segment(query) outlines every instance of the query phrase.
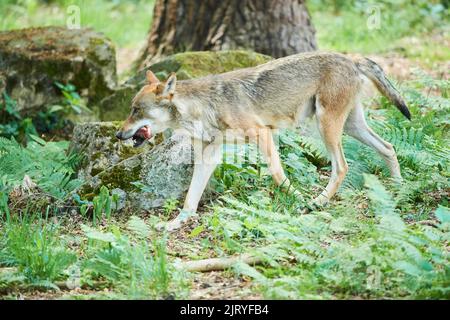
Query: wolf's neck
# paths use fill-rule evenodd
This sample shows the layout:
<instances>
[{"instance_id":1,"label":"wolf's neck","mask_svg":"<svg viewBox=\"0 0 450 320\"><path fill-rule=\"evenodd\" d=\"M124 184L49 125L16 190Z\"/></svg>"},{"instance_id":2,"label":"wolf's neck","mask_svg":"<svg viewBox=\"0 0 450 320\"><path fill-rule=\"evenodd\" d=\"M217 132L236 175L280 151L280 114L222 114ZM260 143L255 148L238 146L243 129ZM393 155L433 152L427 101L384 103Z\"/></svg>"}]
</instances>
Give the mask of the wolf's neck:
<instances>
[{"instance_id":1,"label":"wolf's neck","mask_svg":"<svg viewBox=\"0 0 450 320\"><path fill-rule=\"evenodd\" d=\"M177 110L177 115L176 119L177 127L186 131L191 136L197 139L208 141L213 141L219 130L219 125L213 108L206 102L197 97L193 97L192 95L185 95L176 93L172 102Z\"/></svg>"}]
</instances>

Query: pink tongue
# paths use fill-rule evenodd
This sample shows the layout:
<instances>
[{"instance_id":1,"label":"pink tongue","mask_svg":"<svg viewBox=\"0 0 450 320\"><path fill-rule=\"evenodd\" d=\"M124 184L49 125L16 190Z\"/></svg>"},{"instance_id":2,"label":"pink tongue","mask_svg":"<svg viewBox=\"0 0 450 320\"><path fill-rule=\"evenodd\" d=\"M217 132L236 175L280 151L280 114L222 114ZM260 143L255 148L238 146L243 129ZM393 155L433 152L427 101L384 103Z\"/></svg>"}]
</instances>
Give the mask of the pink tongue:
<instances>
[{"instance_id":1,"label":"pink tongue","mask_svg":"<svg viewBox=\"0 0 450 320\"><path fill-rule=\"evenodd\" d=\"M137 132L141 134L146 138L144 139L150 139L151 137L151 131L149 127L144 127L142 128Z\"/></svg>"}]
</instances>

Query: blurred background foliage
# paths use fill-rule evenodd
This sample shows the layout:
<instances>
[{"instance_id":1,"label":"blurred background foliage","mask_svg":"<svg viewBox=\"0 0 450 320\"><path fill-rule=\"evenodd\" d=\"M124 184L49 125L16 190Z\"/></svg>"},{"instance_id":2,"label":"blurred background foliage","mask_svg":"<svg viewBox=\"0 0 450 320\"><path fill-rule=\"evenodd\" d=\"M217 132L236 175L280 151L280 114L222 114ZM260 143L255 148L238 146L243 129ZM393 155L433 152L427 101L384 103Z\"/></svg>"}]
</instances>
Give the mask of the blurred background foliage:
<instances>
[{"instance_id":1,"label":"blurred background foliage","mask_svg":"<svg viewBox=\"0 0 450 320\"><path fill-rule=\"evenodd\" d=\"M0 30L7 30L41 26L60 25L65 26L68 14L67 10L69 6L75 5L80 7L81 19L81 26L92 28L97 31L102 32L112 39L118 46L122 47L132 45L137 42L145 40L145 36L150 26L154 1L152 0L101 0L95 1L83 0L3 0L0 3Z\"/></svg>"},{"instance_id":2,"label":"blurred background foliage","mask_svg":"<svg viewBox=\"0 0 450 320\"><path fill-rule=\"evenodd\" d=\"M308 0L307 4L313 19L317 32L318 41L321 49L367 53L379 53L394 49L405 50L396 40L400 38L438 31L448 32L449 10L449 0L384 0L380 1L370 0ZM8 30L35 26L66 25L67 9L70 5L78 5L81 10L81 26L90 27L107 35L120 47L136 46L145 40L151 21L154 0L100 0L96 1L80 0L1 0L0 5L0 30ZM379 10L381 19L380 28L368 32L367 25L368 16ZM448 56L438 54L433 58L441 60L450 58ZM419 54L428 54L423 52Z\"/></svg>"}]
</instances>

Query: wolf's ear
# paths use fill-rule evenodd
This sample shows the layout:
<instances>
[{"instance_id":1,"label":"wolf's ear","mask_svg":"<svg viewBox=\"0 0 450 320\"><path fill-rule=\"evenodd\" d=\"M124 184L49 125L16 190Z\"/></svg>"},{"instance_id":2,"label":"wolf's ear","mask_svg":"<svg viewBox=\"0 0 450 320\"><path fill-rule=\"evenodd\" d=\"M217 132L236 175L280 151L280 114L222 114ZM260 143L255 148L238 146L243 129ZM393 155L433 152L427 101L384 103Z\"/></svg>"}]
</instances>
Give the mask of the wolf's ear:
<instances>
[{"instance_id":1,"label":"wolf's ear","mask_svg":"<svg viewBox=\"0 0 450 320\"><path fill-rule=\"evenodd\" d=\"M159 80L151 70L148 70L146 73L146 77L148 84L157 84L161 82Z\"/></svg>"},{"instance_id":2,"label":"wolf's ear","mask_svg":"<svg viewBox=\"0 0 450 320\"><path fill-rule=\"evenodd\" d=\"M165 86L162 93L162 96L169 99L170 100L172 99L175 93L177 79L175 73L172 73L169 77L165 83Z\"/></svg>"}]
</instances>

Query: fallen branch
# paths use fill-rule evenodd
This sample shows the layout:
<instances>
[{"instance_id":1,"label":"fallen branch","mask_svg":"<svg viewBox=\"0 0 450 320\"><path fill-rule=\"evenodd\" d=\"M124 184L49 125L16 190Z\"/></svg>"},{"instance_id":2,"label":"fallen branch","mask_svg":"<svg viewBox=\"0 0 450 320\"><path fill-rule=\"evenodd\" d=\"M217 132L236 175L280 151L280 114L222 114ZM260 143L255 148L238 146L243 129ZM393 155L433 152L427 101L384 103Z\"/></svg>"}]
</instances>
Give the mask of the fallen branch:
<instances>
[{"instance_id":1,"label":"fallen branch","mask_svg":"<svg viewBox=\"0 0 450 320\"><path fill-rule=\"evenodd\" d=\"M263 262L263 258L253 255L248 254L244 254L239 256L233 257L219 258L215 258L193 261L182 262L176 265L177 268L192 272L202 272L219 271L231 268L235 263L242 262L251 265L257 265Z\"/></svg>"},{"instance_id":2,"label":"fallen branch","mask_svg":"<svg viewBox=\"0 0 450 320\"><path fill-rule=\"evenodd\" d=\"M439 226L437 221L431 220L420 220L422 221L418 221L413 224L416 224L430 226L436 228L440 227Z\"/></svg>"},{"instance_id":3,"label":"fallen branch","mask_svg":"<svg viewBox=\"0 0 450 320\"><path fill-rule=\"evenodd\" d=\"M87 289L87 290L91 289L95 290L100 289L107 287L107 283L100 281L95 281L89 284L81 284L78 278L77 280L73 280L69 281L68 280L58 281L54 281L53 284L58 288L51 287L45 288L41 286L30 283L25 282L25 280L21 280L22 283L15 283L13 288L19 289L24 291L31 290L35 290L38 286L40 289L51 290L56 290L58 289L62 291L68 291L76 289ZM17 274L19 270L15 267L0 267L0 276L10 274Z\"/></svg>"},{"instance_id":4,"label":"fallen branch","mask_svg":"<svg viewBox=\"0 0 450 320\"><path fill-rule=\"evenodd\" d=\"M17 272L17 268L11 267L0 267L0 274L5 273L5 274L8 273L12 273Z\"/></svg>"}]
</instances>

